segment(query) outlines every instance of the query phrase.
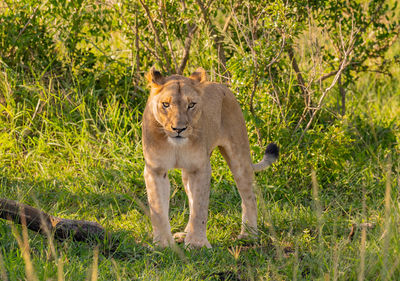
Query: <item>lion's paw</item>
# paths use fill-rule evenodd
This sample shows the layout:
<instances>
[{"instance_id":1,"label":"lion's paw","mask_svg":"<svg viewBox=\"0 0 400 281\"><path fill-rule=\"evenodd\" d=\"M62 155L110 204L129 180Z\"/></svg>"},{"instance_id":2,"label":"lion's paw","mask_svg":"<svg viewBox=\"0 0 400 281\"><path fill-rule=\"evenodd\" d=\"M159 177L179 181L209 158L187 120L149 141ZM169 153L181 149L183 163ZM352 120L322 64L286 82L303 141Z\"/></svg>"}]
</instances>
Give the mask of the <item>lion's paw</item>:
<instances>
[{"instance_id":1,"label":"lion's paw","mask_svg":"<svg viewBox=\"0 0 400 281\"><path fill-rule=\"evenodd\" d=\"M172 246L175 243L173 238L172 235L170 235L166 237L155 237L153 240L153 242L157 247L164 248Z\"/></svg>"},{"instance_id":2,"label":"lion's paw","mask_svg":"<svg viewBox=\"0 0 400 281\"><path fill-rule=\"evenodd\" d=\"M258 239L258 235L257 235L253 233L252 234L246 233L241 233L237 238L237 240L242 242L249 243L253 243L257 241Z\"/></svg>"},{"instance_id":3,"label":"lion's paw","mask_svg":"<svg viewBox=\"0 0 400 281\"><path fill-rule=\"evenodd\" d=\"M176 232L178 233L174 233L173 236L174 239L176 243L183 243L187 234L187 232Z\"/></svg>"},{"instance_id":4,"label":"lion's paw","mask_svg":"<svg viewBox=\"0 0 400 281\"><path fill-rule=\"evenodd\" d=\"M209 242L206 237L199 237L191 236L188 234L185 239L185 246L190 249L196 249L200 248L205 247L209 249L212 248L210 243Z\"/></svg>"}]
</instances>

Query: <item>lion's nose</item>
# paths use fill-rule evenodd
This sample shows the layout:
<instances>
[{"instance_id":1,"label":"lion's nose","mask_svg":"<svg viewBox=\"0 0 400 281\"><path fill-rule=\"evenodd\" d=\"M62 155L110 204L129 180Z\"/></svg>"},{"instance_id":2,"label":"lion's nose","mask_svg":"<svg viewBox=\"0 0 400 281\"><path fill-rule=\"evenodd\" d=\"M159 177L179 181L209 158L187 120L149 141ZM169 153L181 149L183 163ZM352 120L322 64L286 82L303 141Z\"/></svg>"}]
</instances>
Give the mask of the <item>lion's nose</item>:
<instances>
[{"instance_id":1,"label":"lion's nose","mask_svg":"<svg viewBox=\"0 0 400 281\"><path fill-rule=\"evenodd\" d=\"M171 128L179 134L187 129L187 127L177 128L171 126Z\"/></svg>"}]
</instances>

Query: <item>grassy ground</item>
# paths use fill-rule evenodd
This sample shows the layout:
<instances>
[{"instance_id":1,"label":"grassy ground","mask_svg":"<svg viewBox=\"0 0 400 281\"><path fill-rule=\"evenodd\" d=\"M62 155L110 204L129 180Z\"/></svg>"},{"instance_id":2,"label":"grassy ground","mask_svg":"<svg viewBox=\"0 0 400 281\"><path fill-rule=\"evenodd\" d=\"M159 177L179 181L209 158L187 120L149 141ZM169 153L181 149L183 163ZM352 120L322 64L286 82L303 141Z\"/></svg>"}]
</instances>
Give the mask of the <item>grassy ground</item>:
<instances>
[{"instance_id":1,"label":"grassy ground","mask_svg":"<svg viewBox=\"0 0 400 281\"><path fill-rule=\"evenodd\" d=\"M213 168L207 237L214 248L188 251L180 244L176 250L153 248L150 221L146 214L147 202L143 174L144 164L141 145L141 116L148 91L139 87L133 88L129 69L131 61L122 66L101 53L102 49L114 54L107 44L82 51L82 64L60 46L51 51L46 50L46 32L35 27L25 42L19 36L26 23L40 19L20 13L26 20L21 27L14 30L17 39L31 48L31 53L13 47L5 54L18 54L21 61L14 61L10 55L8 65L0 60L0 197L16 200L42 209L52 215L65 218L98 221L120 242L112 247L109 240L90 243L68 241L61 243L0 220L0 280L344 280L400 280L400 206L399 202L400 174L400 70L392 69L393 77L366 74L347 89L347 113L343 118L335 113L337 89L330 91L320 117L300 141L302 130L293 130L299 118L296 106L296 92L289 82L282 91L286 95L286 113L281 112L263 89L255 97L254 107L260 121L264 148L269 141L276 141L282 150L279 161L267 170L257 174L255 188L258 198L260 239L248 242L235 240L240 231L241 212L239 195L228 167L216 151L211 158ZM171 188L170 218L173 232L183 231L188 219L188 203L182 184L179 171L170 171ZM254 162L262 157L262 148L258 144L254 118L248 113L249 91L240 91L240 78L246 79L252 75L240 68L243 62L238 58L237 73L230 69L237 82L232 85L245 112ZM203 57L203 66L208 65L211 46L193 46L205 52L194 56ZM72 21L76 30L82 31L71 18L67 15L64 22ZM400 52L398 44L392 51L392 56ZM38 34L43 40L36 46ZM30 63L31 55L37 58ZM92 57L91 52L100 52Z\"/></svg>"},{"instance_id":2,"label":"grassy ground","mask_svg":"<svg viewBox=\"0 0 400 281\"><path fill-rule=\"evenodd\" d=\"M240 198L228 168L219 154L215 152L212 158L213 173L208 228L208 238L214 248L188 251L181 246L176 251L154 249L151 240L151 225L141 205L146 204L140 134L141 105L134 109L123 99L110 98L104 103L96 102L95 94L89 87L83 95L82 90L73 85L63 93L42 86L40 79L22 82L10 69L3 68L2 88L6 94L2 107L0 146L0 196L36 206L56 216L97 221L106 227L121 243L111 251L107 241L92 244L69 241L60 243L30 231L24 245L23 229L0 221L0 279L9 280L64 280L270 280L352 280L356 279L395 280L400 277L400 246L398 190L400 183L398 160L400 133L400 93L395 79L389 82L368 76L351 89L347 117L309 131L302 142L298 142L300 133L290 135L283 124L268 128L282 150L280 161L267 171L257 175L256 190L258 195L260 237L258 241L249 243L234 241L240 230ZM170 217L173 231L182 231L188 218L187 200L183 190L179 171L172 171L169 175L172 185ZM256 139L249 123L252 147L256 147ZM27 243L30 249L25 256L23 249ZM354 225L354 235L349 239L351 226ZM254 158L259 158L261 153L255 153ZM30 94L36 97L27 99Z\"/></svg>"}]
</instances>

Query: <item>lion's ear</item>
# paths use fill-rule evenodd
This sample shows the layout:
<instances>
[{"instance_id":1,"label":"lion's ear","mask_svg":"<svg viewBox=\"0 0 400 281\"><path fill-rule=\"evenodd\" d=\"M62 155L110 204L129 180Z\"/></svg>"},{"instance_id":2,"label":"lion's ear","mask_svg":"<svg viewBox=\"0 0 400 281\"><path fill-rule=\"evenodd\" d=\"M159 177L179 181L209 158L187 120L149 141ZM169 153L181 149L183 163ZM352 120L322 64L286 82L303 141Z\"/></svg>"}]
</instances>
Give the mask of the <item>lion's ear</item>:
<instances>
[{"instance_id":1,"label":"lion's ear","mask_svg":"<svg viewBox=\"0 0 400 281\"><path fill-rule=\"evenodd\" d=\"M157 70L156 70L154 66L153 66L146 75L146 79L147 79L150 86L153 87L159 87L163 85L165 81L164 82L164 78L161 73Z\"/></svg>"},{"instance_id":2,"label":"lion's ear","mask_svg":"<svg viewBox=\"0 0 400 281\"><path fill-rule=\"evenodd\" d=\"M203 68L199 67L199 68L195 70L196 71L192 73L189 78L196 81L201 83L207 81L207 76L206 72Z\"/></svg>"}]
</instances>

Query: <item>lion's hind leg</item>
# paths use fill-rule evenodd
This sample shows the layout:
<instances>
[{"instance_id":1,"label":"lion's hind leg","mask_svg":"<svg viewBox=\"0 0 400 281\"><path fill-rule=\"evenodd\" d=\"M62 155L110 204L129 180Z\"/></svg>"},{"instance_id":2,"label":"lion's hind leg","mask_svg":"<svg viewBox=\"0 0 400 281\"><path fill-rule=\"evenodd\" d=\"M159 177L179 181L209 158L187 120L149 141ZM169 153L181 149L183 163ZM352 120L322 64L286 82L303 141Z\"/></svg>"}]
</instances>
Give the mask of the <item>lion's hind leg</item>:
<instances>
[{"instance_id":1,"label":"lion's hind leg","mask_svg":"<svg viewBox=\"0 0 400 281\"><path fill-rule=\"evenodd\" d=\"M250 156L249 149L239 145L231 144L227 144L218 148L227 162L230 169L234 177L242 202L242 222L240 238L249 236L255 236L257 233L257 207L256 198L253 189L253 170Z\"/></svg>"}]
</instances>

